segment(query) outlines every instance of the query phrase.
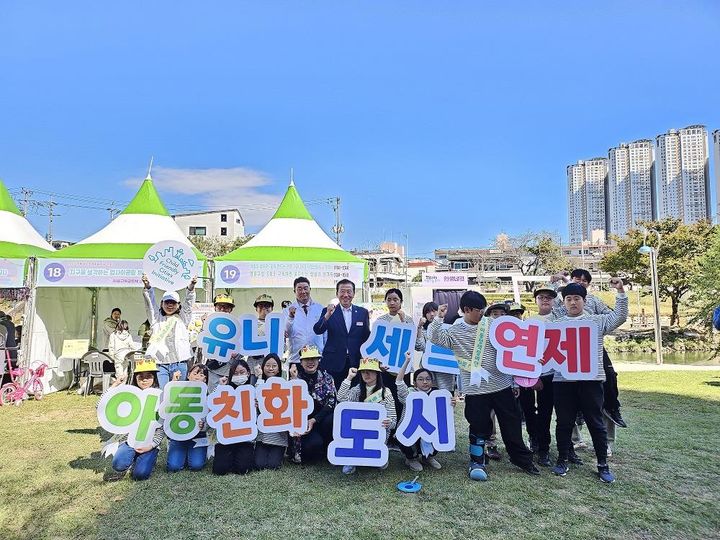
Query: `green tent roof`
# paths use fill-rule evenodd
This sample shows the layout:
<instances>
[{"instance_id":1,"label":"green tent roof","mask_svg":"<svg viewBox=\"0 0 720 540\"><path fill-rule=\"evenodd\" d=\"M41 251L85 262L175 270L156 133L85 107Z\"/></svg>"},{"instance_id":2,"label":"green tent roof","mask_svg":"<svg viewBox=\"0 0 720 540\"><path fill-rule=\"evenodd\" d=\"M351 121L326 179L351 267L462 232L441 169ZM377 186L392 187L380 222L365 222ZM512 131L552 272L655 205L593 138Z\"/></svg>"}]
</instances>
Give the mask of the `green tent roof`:
<instances>
[{"instance_id":1,"label":"green tent roof","mask_svg":"<svg viewBox=\"0 0 720 540\"><path fill-rule=\"evenodd\" d=\"M305 206L296 189L293 182L291 183L284 197L272 218L272 219L281 218L314 220Z\"/></svg>"},{"instance_id":2,"label":"green tent roof","mask_svg":"<svg viewBox=\"0 0 720 540\"><path fill-rule=\"evenodd\" d=\"M0 179L0 211L5 211L16 214L21 216L22 214L16 205L9 192L3 182Z\"/></svg>"},{"instance_id":3,"label":"green tent roof","mask_svg":"<svg viewBox=\"0 0 720 540\"><path fill-rule=\"evenodd\" d=\"M170 215L161 200L154 186L150 176L148 176L143 182L140 188L134 197L122 213L123 214L154 214L168 216Z\"/></svg>"}]
</instances>

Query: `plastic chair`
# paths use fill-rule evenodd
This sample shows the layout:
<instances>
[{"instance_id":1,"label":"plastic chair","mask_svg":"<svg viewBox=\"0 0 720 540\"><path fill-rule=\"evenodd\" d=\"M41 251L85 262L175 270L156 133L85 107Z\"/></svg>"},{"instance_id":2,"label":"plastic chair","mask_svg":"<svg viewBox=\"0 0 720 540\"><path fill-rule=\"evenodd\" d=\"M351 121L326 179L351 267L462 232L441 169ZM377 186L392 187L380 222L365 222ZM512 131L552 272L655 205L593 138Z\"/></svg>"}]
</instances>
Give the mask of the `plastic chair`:
<instances>
[{"instance_id":1,"label":"plastic chair","mask_svg":"<svg viewBox=\"0 0 720 540\"><path fill-rule=\"evenodd\" d=\"M110 387L112 374L103 372L103 363L106 361L112 362L112 359L107 355L101 352L96 351L92 351L85 354L81 359L81 363L84 362L88 364L87 379L83 393L86 397L94 387L94 381L99 378L102 382L102 391L103 393Z\"/></svg>"},{"instance_id":2,"label":"plastic chair","mask_svg":"<svg viewBox=\"0 0 720 540\"><path fill-rule=\"evenodd\" d=\"M132 351L128 352L125 356L125 360L127 361L127 377L126 384L132 384L134 373L135 366L137 361L144 359L144 352L140 350L141 351Z\"/></svg>"}]
</instances>

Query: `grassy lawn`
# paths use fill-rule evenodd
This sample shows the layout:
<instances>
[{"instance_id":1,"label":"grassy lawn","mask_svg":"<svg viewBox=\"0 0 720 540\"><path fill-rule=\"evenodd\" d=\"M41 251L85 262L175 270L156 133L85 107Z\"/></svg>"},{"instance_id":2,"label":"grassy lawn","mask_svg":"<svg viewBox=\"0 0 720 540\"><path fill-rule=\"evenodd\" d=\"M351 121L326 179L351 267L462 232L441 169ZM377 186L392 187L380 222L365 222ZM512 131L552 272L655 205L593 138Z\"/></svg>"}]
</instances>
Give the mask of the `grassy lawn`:
<instances>
[{"instance_id":1,"label":"grassy lawn","mask_svg":"<svg viewBox=\"0 0 720 540\"><path fill-rule=\"evenodd\" d=\"M17 538L321 538L437 538L446 539L480 537L537 539L574 538L718 538L720 534L720 471L718 423L720 416L720 372L680 372L621 373L620 377L624 414L631 427L620 432L611 465L619 480L614 485L603 485L595 478L593 458L585 453L586 465L573 469L567 478L556 478L545 470L540 478L532 478L504 462L491 465L491 481L476 484L465 476L467 425L458 410L458 452L441 455L444 470L421 473L422 492L406 496L395 490L396 482L413 477L397 453L391 453L391 466L384 472L366 470L352 478L343 477L337 468L326 466L302 468L286 465L278 472L262 472L243 477L214 477L208 472L166 474L160 466L148 482L122 481L110 484L101 481L109 461L99 458L95 411L96 398L62 394L50 395L43 402L0 408L0 536L5 540Z\"/></svg>"}]
</instances>

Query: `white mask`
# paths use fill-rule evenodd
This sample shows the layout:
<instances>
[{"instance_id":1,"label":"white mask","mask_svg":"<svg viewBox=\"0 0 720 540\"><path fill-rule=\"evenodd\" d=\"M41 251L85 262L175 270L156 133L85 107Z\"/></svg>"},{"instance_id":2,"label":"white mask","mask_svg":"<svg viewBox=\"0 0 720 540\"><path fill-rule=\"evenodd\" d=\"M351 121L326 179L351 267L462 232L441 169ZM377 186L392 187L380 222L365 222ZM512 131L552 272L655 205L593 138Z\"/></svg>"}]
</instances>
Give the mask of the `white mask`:
<instances>
[{"instance_id":1,"label":"white mask","mask_svg":"<svg viewBox=\"0 0 720 540\"><path fill-rule=\"evenodd\" d=\"M237 375L232 377L232 382L236 385L241 385L246 383L248 379L248 375Z\"/></svg>"}]
</instances>

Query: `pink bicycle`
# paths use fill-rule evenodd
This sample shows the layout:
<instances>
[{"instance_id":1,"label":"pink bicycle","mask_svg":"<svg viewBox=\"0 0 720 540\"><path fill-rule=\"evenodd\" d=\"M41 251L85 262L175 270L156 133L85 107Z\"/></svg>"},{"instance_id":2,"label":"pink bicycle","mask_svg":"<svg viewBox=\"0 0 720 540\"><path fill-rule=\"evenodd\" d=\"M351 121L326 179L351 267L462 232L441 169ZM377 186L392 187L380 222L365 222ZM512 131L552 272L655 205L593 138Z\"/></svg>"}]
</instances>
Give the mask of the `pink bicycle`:
<instances>
[{"instance_id":1,"label":"pink bicycle","mask_svg":"<svg viewBox=\"0 0 720 540\"><path fill-rule=\"evenodd\" d=\"M27 395L33 395L34 399L38 400L42 399L44 392L44 386L41 380L48 366L41 362L35 369L13 368L10 359L9 354L6 353L7 360L10 377L12 382L7 383L0 388L0 405L8 405L13 404L20 406ZM21 382L24 378L28 379L22 384ZM27 373L30 377L25 377Z\"/></svg>"}]
</instances>

